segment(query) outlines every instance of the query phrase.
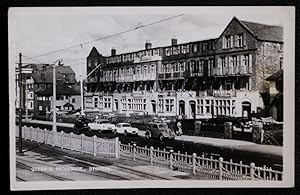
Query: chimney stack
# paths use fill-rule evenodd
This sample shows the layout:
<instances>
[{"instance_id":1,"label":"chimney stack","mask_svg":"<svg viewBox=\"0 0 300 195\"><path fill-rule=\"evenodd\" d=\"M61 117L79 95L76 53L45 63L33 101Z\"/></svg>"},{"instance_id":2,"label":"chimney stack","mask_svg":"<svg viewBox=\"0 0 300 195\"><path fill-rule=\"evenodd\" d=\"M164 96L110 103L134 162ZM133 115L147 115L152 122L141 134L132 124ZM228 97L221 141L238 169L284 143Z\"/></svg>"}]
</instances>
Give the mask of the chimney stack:
<instances>
[{"instance_id":1,"label":"chimney stack","mask_svg":"<svg viewBox=\"0 0 300 195\"><path fill-rule=\"evenodd\" d=\"M111 56L115 56L116 54L116 49L112 48L111 51Z\"/></svg>"},{"instance_id":2,"label":"chimney stack","mask_svg":"<svg viewBox=\"0 0 300 195\"><path fill-rule=\"evenodd\" d=\"M147 50L152 48L152 44L151 44L150 40L146 40L145 47L146 51Z\"/></svg>"},{"instance_id":3,"label":"chimney stack","mask_svg":"<svg viewBox=\"0 0 300 195\"><path fill-rule=\"evenodd\" d=\"M172 46L176 46L177 44L177 39L176 38L172 38L171 40L171 44Z\"/></svg>"}]
</instances>

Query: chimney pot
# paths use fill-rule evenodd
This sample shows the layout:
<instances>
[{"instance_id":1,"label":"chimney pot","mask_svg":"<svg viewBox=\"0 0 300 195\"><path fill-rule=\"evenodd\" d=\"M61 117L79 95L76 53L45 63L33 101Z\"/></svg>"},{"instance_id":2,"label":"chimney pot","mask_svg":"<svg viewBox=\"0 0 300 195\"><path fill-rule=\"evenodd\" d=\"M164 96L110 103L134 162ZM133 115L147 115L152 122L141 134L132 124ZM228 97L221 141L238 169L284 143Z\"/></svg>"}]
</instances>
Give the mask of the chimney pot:
<instances>
[{"instance_id":1,"label":"chimney pot","mask_svg":"<svg viewBox=\"0 0 300 195\"><path fill-rule=\"evenodd\" d=\"M171 45L173 46L177 45L177 39L176 38L172 38L171 41Z\"/></svg>"},{"instance_id":2,"label":"chimney pot","mask_svg":"<svg viewBox=\"0 0 300 195\"><path fill-rule=\"evenodd\" d=\"M146 51L147 49L151 49L152 48L152 44L151 44L150 40L146 40L145 47Z\"/></svg>"},{"instance_id":3,"label":"chimney pot","mask_svg":"<svg viewBox=\"0 0 300 195\"><path fill-rule=\"evenodd\" d=\"M115 56L116 54L116 49L112 48L111 51L111 56Z\"/></svg>"}]
</instances>

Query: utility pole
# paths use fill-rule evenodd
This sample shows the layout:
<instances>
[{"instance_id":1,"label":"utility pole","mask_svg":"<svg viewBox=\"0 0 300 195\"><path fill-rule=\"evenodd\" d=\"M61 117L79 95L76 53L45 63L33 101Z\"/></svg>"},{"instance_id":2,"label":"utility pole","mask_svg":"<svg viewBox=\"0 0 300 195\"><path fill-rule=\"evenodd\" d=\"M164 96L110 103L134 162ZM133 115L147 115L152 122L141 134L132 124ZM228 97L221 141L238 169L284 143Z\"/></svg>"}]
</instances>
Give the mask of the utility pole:
<instances>
[{"instance_id":1,"label":"utility pole","mask_svg":"<svg viewBox=\"0 0 300 195\"><path fill-rule=\"evenodd\" d=\"M56 77L55 62L53 65L53 132L57 132L56 116ZM54 136L53 137L54 139Z\"/></svg>"},{"instance_id":2,"label":"utility pole","mask_svg":"<svg viewBox=\"0 0 300 195\"><path fill-rule=\"evenodd\" d=\"M25 120L28 121L28 91L27 80L25 77L25 110L26 108L25 112L26 110L25 115L26 113L25 117L26 116Z\"/></svg>"},{"instance_id":3,"label":"utility pole","mask_svg":"<svg viewBox=\"0 0 300 195\"><path fill-rule=\"evenodd\" d=\"M19 153L22 153L22 109L23 105L22 92L23 89L22 84L22 53L19 53L19 80L18 78L19 84Z\"/></svg>"}]
</instances>

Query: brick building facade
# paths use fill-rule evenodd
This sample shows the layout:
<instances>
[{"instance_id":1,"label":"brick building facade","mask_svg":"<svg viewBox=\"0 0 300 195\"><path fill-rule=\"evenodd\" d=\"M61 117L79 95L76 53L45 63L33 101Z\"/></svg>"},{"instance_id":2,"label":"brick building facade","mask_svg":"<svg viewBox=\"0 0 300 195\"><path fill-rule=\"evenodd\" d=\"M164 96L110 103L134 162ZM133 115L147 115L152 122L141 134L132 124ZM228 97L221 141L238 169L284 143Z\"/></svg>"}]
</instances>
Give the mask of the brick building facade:
<instances>
[{"instance_id":1,"label":"brick building facade","mask_svg":"<svg viewBox=\"0 0 300 195\"><path fill-rule=\"evenodd\" d=\"M218 115L239 117L248 116L263 109L264 103L261 94L267 90L268 83L265 79L276 71L282 68L283 44L282 27L265 25L251 22L241 21L234 17L218 38L179 44L177 39L172 39L170 46L152 48L150 41L145 42L145 49L129 53L117 54L116 49L112 49L111 56L103 57L94 47L87 58L88 72L90 71L91 58L92 54L102 62L97 76L93 76L87 81L88 90L85 94L85 111L92 111L142 114L164 116L173 116L187 118L207 118Z\"/></svg>"}]
</instances>

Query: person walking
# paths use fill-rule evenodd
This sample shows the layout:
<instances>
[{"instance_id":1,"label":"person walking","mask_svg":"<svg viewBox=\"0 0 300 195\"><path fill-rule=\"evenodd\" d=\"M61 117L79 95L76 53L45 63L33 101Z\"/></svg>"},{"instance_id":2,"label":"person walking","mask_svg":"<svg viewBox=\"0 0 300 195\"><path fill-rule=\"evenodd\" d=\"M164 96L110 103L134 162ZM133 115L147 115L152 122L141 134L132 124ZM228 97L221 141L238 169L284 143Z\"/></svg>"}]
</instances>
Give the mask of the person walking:
<instances>
[{"instance_id":1,"label":"person walking","mask_svg":"<svg viewBox=\"0 0 300 195\"><path fill-rule=\"evenodd\" d=\"M177 129L178 129L177 133L178 135L182 135L182 125L180 121L178 121L177 124Z\"/></svg>"}]
</instances>

